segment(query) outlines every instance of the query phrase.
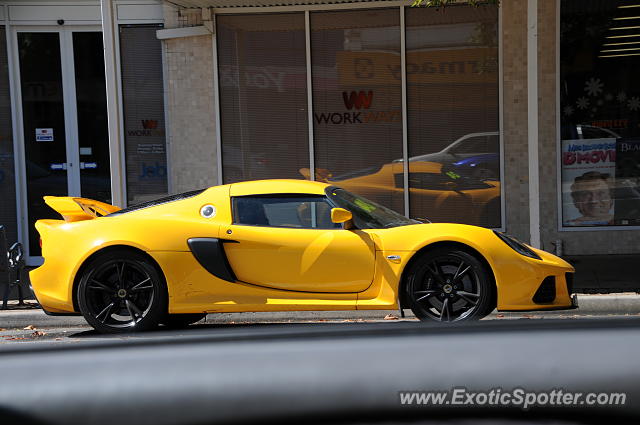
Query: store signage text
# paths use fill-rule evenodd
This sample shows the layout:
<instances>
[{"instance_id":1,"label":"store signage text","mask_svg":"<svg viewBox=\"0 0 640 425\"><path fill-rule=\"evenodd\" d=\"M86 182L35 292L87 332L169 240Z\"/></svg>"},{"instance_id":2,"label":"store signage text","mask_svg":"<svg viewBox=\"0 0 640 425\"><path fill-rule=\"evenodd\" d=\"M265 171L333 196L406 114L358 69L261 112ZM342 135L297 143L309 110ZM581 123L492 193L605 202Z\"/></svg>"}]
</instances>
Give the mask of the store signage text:
<instances>
[{"instance_id":1,"label":"store signage text","mask_svg":"<svg viewBox=\"0 0 640 425\"><path fill-rule=\"evenodd\" d=\"M374 95L373 91L356 91L346 92L341 92L344 104L348 112L339 112L313 113L317 124L325 124L342 125L347 124L382 123L400 122L401 116L401 111L360 111L363 109L370 109L372 105Z\"/></svg>"},{"instance_id":2,"label":"store signage text","mask_svg":"<svg viewBox=\"0 0 640 425\"><path fill-rule=\"evenodd\" d=\"M629 119L613 119L611 120L603 120L593 121L589 124L595 127L614 128L627 128L629 123Z\"/></svg>"},{"instance_id":3,"label":"store signage text","mask_svg":"<svg viewBox=\"0 0 640 425\"><path fill-rule=\"evenodd\" d=\"M407 75L422 74L479 74L484 71L487 72L487 64L482 64L478 61L448 61L438 62L427 61L420 63L406 63ZM397 81L401 78L401 65L387 65L389 71Z\"/></svg>"},{"instance_id":4,"label":"store signage text","mask_svg":"<svg viewBox=\"0 0 640 425\"><path fill-rule=\"evenodd\" d=\"M158 129L158 120L144 119L141 122L142 129L127 130L127 135L134 137L150 137L155 136L160 137L164 137L165 133L163 129Z\"/></svg>"},{"instance_id":5,"label":"store signage text","mask_svg":"<svg viewBox=\"0 0 640 425\"><path fill-rule=\"evenodd\" d=\"M640 144L620 142L618 146L619 151L622 153L627 152L640 151Z\"/></svg>"},{"instance_id":6,"label":"store signage text","mask_svg":"<svg viewBox=\"0 0 640 425\"><path fill-rule=\"evenodd\" d=\"M362 91L357 92L355 91L351 91L350 94L347 92L342 92L342 95L345 106L349 111L355 107L358 110L363 108L365 109L369 109L371 105L373 97L373 92L371 91L366 92Z\"/></svg>"},{"instance_id":7,"label":"store signage text","mask_svg":"<svg viewBox=\"0 0 640 425\"><path fill-rule=\"evenodd\" d=\"M589 164L615 162L616 153L615 148L615 143L602 143L595 145L578 145L580 144L570 145L567 149L567 151L563 153L563 165L571 165L575 163L580 164L585 163ZM584 153L580 151L585 151Z\"/></svg>"},{"instance_id":8,"label":"store signage text","mask_svg":"<svg viewBox=\"0 0 640 425\"><path fill-rule=\"evenodd\" d=\"M156 162L152 165L147 165L144 161L141 165L141 171L139 177L138 175L138 180L156 179L160 179L166 177L167 173L166 166Z\"/></svg>"},{"instance_id":9,"label":"store signage text","mask_svg":"<svg viewBox=\"0 0 640 425\"><path fill-rule=\"evenodd\" d=\"M468 48L421 51L407 51L406 56L406 68L407 82L411 84L453 83L476 84L497 84L498 60L498 52L496 48L481 48L468 46ZM400 82L402 75L401 59L398 53L374 51L341 51L336 54L339 82L341 86L360 85L365 81L368 86L372 87L379 86L388 87L391 82Z\"/></svg>"},{"instance_id":10,"label":"store signage text","mask_svg":"<svg viewBox=\"0 0 640 425\"><path fill-rule=\"evenodd\" d=\"M282 71L277 71L268 67L246 67L251 69L242 73L238 71L237 67L224 67L220 66L219 71L220 85L240 88L240 80L243 79L243 87L254 87L262 89L274 88L279 92L284 92L285 86L285 79L286 73Z\"/></svg>"}]
</instances>

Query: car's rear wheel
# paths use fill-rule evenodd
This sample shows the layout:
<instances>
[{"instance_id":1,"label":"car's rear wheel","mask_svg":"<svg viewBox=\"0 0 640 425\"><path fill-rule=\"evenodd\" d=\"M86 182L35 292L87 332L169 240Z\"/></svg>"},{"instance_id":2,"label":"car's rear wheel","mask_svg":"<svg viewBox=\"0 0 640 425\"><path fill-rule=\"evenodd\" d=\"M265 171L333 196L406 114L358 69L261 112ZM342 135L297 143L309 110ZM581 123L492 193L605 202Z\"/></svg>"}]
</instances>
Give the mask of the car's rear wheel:
<instances>
[{"instance_id":1,"label":"car's rear wheel","mask_svg":"<svg viewBox=\"0 0 640 425\"><path fill-rule=\"evenodd\" d=\"M126 250L118 250L96 257L84 268L78 288L78 305L87 322L97 330L106 333L118 333L148 330L156 327L166 313L167 299L166 286L162 277L152 262L144 254Z\"/></svg>"},{"instance_id":2,"label":"car's rear wheel","mask_svg":"<svg viewBox=\"0 0 640 425\"><path fill-rule=\"evenodd\" d=\"M422 254L410 267L407 273L406 295L413 313L421 320L447 322L470 320L478 320L490 313L493 308L495 287L485 266L474 256L463 250L452 248L439 248Z\"/></svg>"},{"instance_id":3,"label":"car's rear wheel","mask_svg":"<svg viewBox=\"0 0 640 425\"><path fill-rule=\"evenodd\" d=\"M201 320L206 317L206 313L197 313L195 314L168 314L161 320L161 324L169 328L175 329L179 329L184 328Z\"/></svg>"}]
</instances>

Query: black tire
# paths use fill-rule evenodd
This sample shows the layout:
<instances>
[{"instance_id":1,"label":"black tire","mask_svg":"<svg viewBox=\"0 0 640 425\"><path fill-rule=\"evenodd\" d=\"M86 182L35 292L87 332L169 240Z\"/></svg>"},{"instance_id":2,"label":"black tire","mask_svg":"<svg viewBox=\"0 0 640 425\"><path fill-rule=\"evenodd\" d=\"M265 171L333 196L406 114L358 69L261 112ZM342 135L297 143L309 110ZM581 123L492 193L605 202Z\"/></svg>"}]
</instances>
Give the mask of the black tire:
<instances>
[{"instance_id":1,"label":"black tire","mask_svg":"<svg viewBox=\"0 0 640 425\"><path fill-rule=\"evenodd\" d=\"M120 333L144 331L155 328L166 314L167 308L167 292L164 278L151 261L143 254L129 250L118 250L106 253L93 259L84 267L77 291L78 304L81 312L89 324L98 331L104 333Z\"/></svg>"},{"instance_id":2,"label":"black tire","mask_svg":"<svg viewBox=\"0 0 640 425\"><path fill-rule=\"evenodd\" d=\"M416 317L423 321L442 321L446 322L470 320L478 320L486 316L493 310L495 301L495 286L486 267L473 255L464 250L453 248L438 248L426 252L414 261L407 272L405 294L411 309Z\"/></svg>"},{"instance_id":3,"label":"black tire","mask_svg":"<svg viewBox=\"0 0 640 425\"><path fill-rule=\"evenodd\" d=\"M168 314L161 320L161 324L169 328L174 329L178 329L185 328L205 318L207 313L196 313L194 314Z\"/></svg>"}]
</instances>

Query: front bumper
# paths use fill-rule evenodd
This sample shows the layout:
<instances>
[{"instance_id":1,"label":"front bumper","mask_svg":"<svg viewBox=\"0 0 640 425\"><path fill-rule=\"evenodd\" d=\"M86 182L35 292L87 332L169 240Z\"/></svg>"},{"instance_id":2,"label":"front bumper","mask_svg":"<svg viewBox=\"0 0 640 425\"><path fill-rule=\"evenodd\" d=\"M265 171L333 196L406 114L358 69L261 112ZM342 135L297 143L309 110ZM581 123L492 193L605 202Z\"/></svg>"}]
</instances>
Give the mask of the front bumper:
<instances>
[{"instance_id":1,"label":"front bumper","mask_svg":"<svg viewBox=\"0 0 640 425\"><path fill-rule=\"evenodd\" d=\"M572 293L573 289L573 269L568 270L564 268L560 268L552 273L546 267L543 271L543 277L538 274L528 278L518 284L519 288L512 288L511 292L506 287L502 295L499 291L498 308L499 311L524 311L567 310L577 308L577 297Z\"/></svg>"},{"instance_id":2,"label":"front bumper","mask_svg":"<svg viewBox=\"0 0 640 425\"><path fill-rule=\"evenodd\" d=\"M504 259L501 267L496 267L496 283L498 288L497 311L536 311L573 309L577 308L577 303L573 293L573 278L575 270L571 265L562 259L547 252L532 248L540 256L540 260L527 257L517 254L507 255L499 258Z\"/></svg>"},{"instance_id":3,"label":"front bumper","mask_svg":"<svg viewBox=\"0 0 640 425\"><path fill-rule=\"evenodd\" d=\"M578 309L579 308L577 296L575 293L570 296L570 305L566 306L560 305L562 306L538 306L534 308L528 309L499 309L498 312L525 312L548 311L557 311Z\"/></svg>"}]
</instances>

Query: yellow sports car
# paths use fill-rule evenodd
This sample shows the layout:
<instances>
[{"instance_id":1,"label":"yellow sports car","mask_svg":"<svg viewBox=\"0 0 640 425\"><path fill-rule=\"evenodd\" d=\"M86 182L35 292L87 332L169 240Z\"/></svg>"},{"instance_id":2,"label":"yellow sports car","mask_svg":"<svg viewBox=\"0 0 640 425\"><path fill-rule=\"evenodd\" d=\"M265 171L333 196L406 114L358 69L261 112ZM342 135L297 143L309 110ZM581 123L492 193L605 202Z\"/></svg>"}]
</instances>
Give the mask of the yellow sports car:
<instances>
[{"instance_id":1,"label":"yellow sports car","mask_svg":"<svg viewBox=\"0 0 640 425\"><path fill-rule=\"evenodd\" d=\"M556 256L528 246L507 235L484 228L458 224L422 224L331 184L299 180L263 180L218 186L174 196L124 209L82 198L44 197L47 204L60 213L65 220L39 220L35 225L40 234L45 263L30 273L33 289L44 310L51 314L81 313L91 325L101 332L143 331L161 324L184 325L201 319L206 313L263 311L411 309L420 320L455 321L483 318L496 307L501 310L569 309L576 305L571 293L573 267Z\"/></svg>"}]
</instances>

